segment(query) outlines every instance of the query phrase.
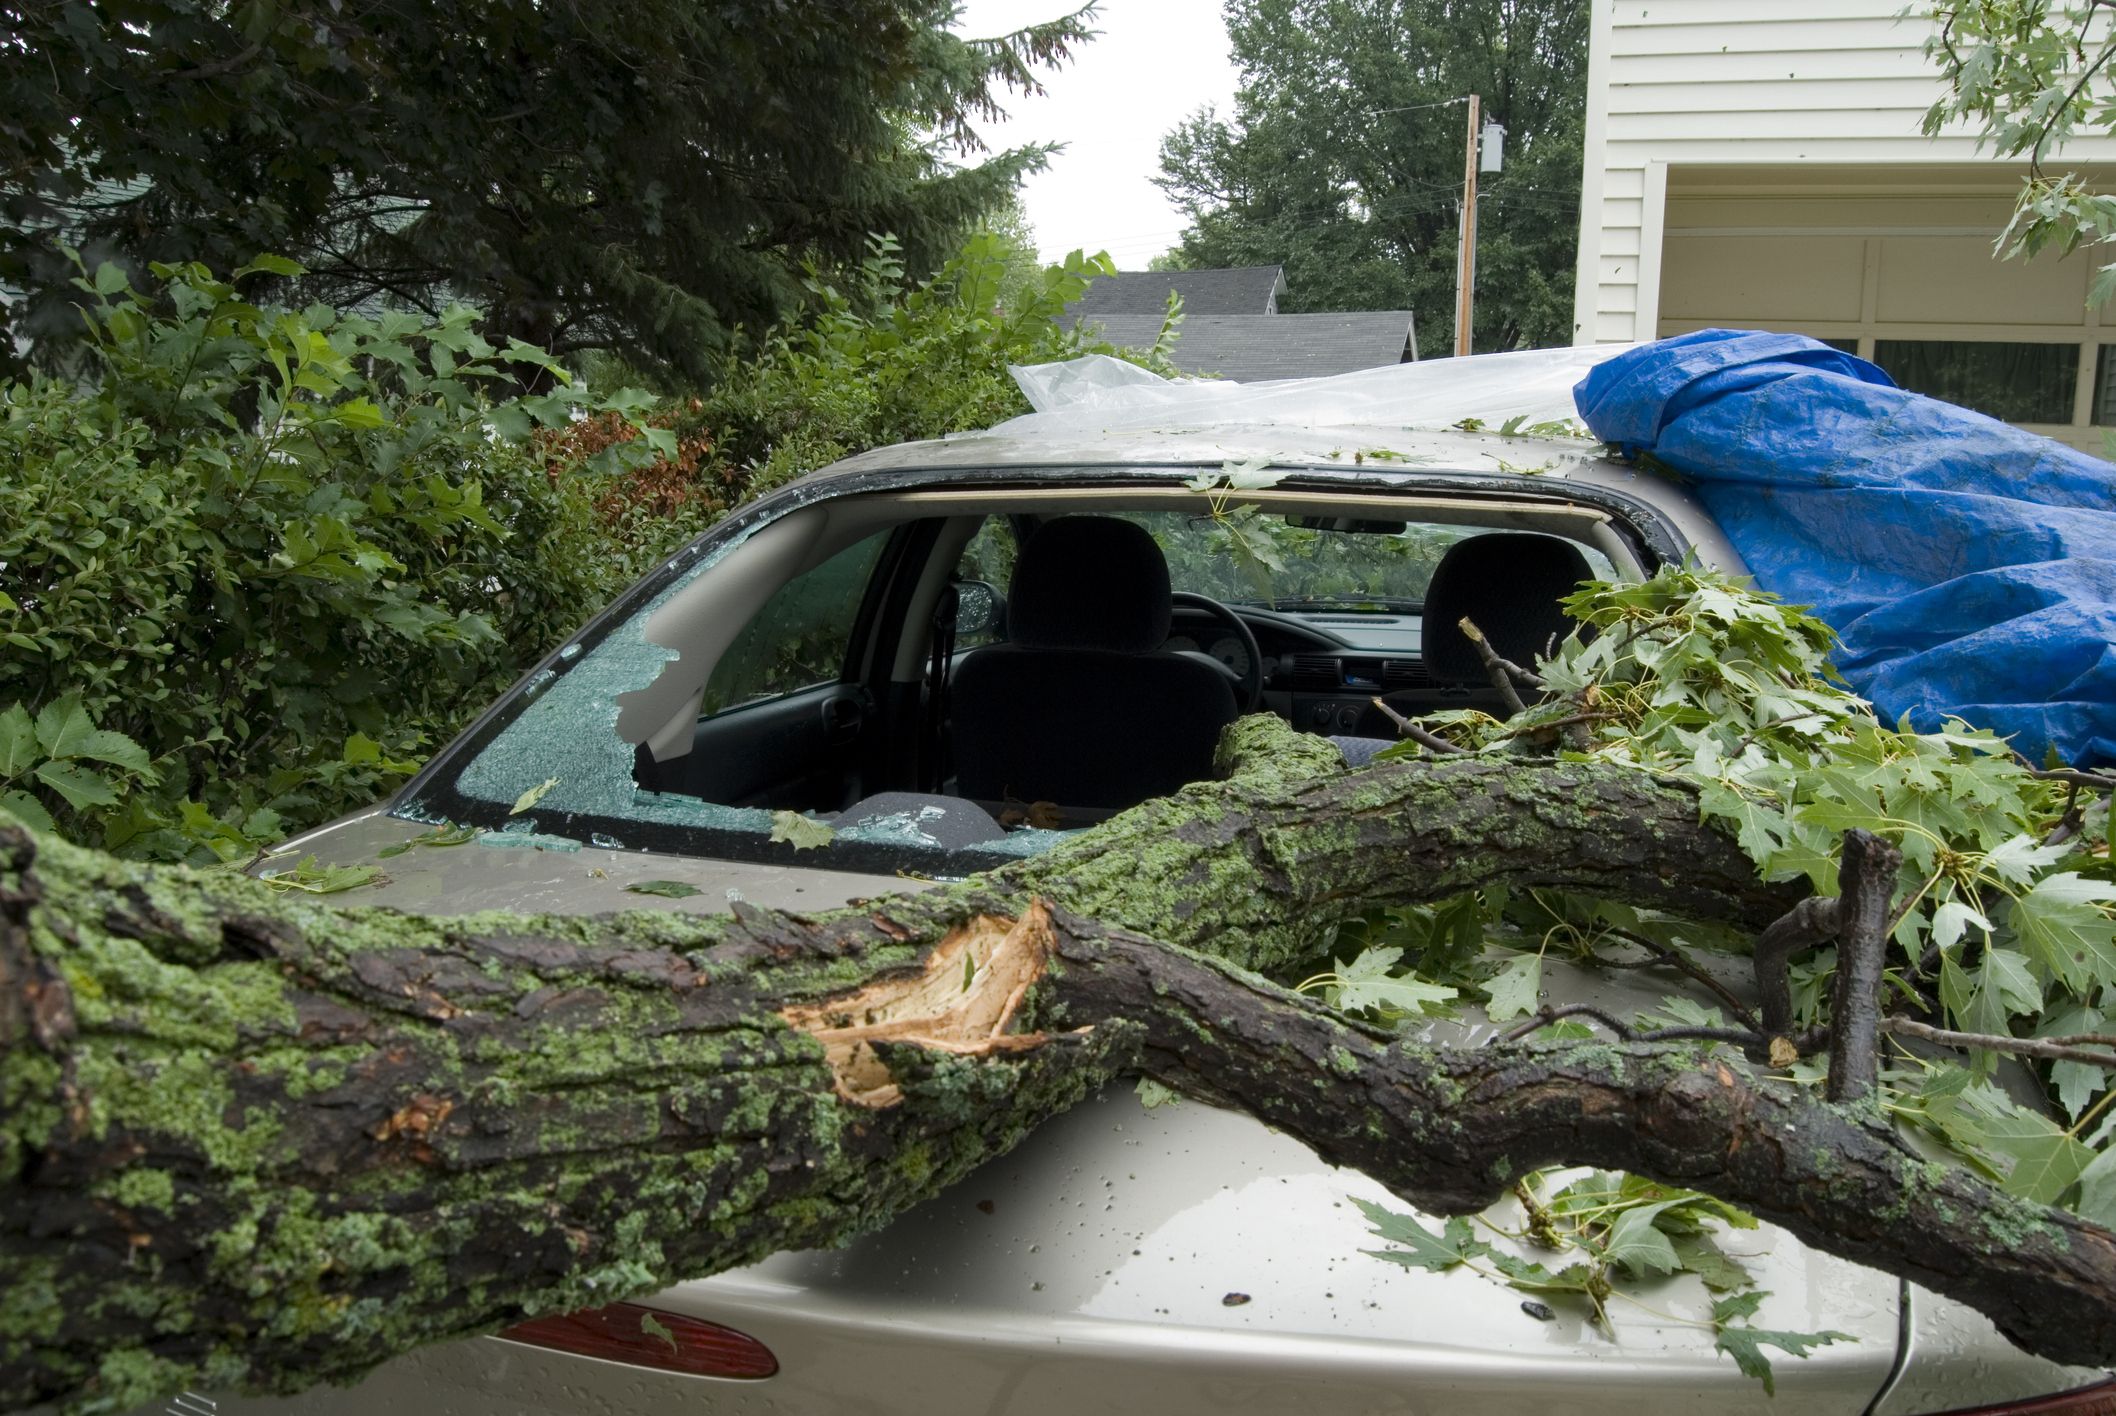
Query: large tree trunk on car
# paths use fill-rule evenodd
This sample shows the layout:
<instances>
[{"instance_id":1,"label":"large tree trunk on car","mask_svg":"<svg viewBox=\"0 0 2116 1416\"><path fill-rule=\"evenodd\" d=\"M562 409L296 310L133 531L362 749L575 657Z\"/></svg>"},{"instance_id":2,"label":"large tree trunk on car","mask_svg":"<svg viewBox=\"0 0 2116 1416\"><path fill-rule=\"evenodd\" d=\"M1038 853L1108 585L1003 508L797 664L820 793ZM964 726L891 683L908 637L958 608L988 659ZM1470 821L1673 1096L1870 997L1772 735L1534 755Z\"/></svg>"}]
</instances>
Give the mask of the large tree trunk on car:
<instances>
[{"instance_id":1,"label":"large tree trunk on car","mask_svg":"<svg viewBox=\"0 0 2116 1416\"><path fill-rule=\"evenodd\" d=\"M292 1388L354 1373L415 1345L644 1292L790 1248L827 1244L880 1224L1127 1069L1246 1110L1433 1209L1475 1209L1526 1168L1564 1160L1618 1166L1712 1192L1786 1225L1811 1243L1909 1276L1981 1307L2026 1347L2068 1361L2116 1360L2116 1241L2105 1231L2000 1197L1964 1172L1921 1167L1864 1115L1756 1084L1691 1050L1598 1044L1432 1052L1346 1020L1244 971L1326 944L1328 922L1378 902L1435 899L1485 883L1560 886L1760 927L1787 905L1675 787L1589 764L1401 763L1344 774L1283 728L1247 725L1232 740L1231 779L1140 808L1048 856L960 885L823 915L412 918L279 896L247 878L139 868L0 826L0 1410L48 1399L142 1400L183 1386Z\"/></svg>"}]
</instances>

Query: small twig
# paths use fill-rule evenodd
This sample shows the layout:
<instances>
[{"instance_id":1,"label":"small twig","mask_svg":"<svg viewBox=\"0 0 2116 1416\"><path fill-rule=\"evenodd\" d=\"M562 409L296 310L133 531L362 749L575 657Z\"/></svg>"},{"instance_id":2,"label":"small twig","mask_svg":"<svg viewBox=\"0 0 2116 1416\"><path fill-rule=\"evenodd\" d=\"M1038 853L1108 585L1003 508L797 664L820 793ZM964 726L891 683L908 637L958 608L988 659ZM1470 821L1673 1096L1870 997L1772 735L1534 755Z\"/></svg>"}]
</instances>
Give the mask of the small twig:
<instances>
[{"instance_id":1,"label":"small twig","mask_svg":"<svg viewBox=\"0 0 2116 1416\"><path fill-rule=\"evenodd\" d=\"M2055 845L2069 839L2082 828L2084 819L2079 800L2081 785L2077 782L2067 783L2067 794L2059 820L2044 839L2043 845Z\"/></svg>"},{"instance_id":2,"label":"small twig","mask_svg":"<svg viewBox=\"0 0 2116 1416\"><path fill-rule=\"evenodd\" d=\"M1654 956L1652 962L1672 967L1704 986L1723 1002L1748 1028L1760 1034L1763 1030L1757 1017L1739 997L1706 970L1690 961L1677 950L1663 946L1646 937L1621 928L1611 927L1606 932L1624 942L1647 951ZM1616 964L1622 968L1630 965Z\"/></svg>"},{"instance_id":3,"label":"small twig","mask_svg":"<svg viewBox=\"0 0 2116 1416\"><path fill-rule=\"evenodd\" d=\"M1508 731L1499 735L1497 741L1529 733L1561 729L1608 720L1618 715L1607 711L1588 711L1554 719L1527 723L1516 726L1510 725Z\"/></svg>"},{"instance_id":4,"label":"small twig","mask_svg":"<svg viewBox=\"0 0 2116 1416\"><path fill-rule=\"evenodd\" d=\"M1753 963L1764 1035L1774 1038L1788 1035L1793 1022L1788 960L1792 954L1816 946L1838 935L1838 902L1836 898L1811 896L1801 901L1763 931L1753 945Z\"/></svg>"},{"instance_id":5,"label":"small twig","mask_svg":"<svg viewBox=\"0 0 2116 1416\"><path fill-rule=\"evenodd\" d=\"M2073 1044L2086 1040L2116 1047L2116 1038L2103 1035L2081 1035L2075 1038L2023 1039L1997 1035L1966 1033L1932 1027L1904 1017L1890 1017L1881 1022L1880 1031L1956 1047L1992 1051L2045 1060L2068 1060L2116 1070L2116 1053L2092 1051Z\"/></svg>"},{"instance_id":6,"label":"small twig","mask_svg":"<svg viewBox=\"0 0 2116 1416\"><path fill-rule=\"evenodd\" d=\"M2034 767L2022 759L2023 767L2032 779L2055 782L2097 790L2116 791L2116 776L2087 772L2066 768L2051 769Z\"/></svg>"},{"instance_id":7,"label":"small twig","mask_svg":"<svg viewBox=\"0 0 2116 1416\"><path fill-rule=\"evenodd\" d=\"M1479 628L1466 616L1457 623L1460 629L1474 647L1491 683L1509 710L1509 716L1525 712L1526 706L1515 686L1515 679L1520 678L1526 686L1537 689L1545 687L1541 679L1502 658L1492 648Z\"/></svg>"},{"instance_id":8,"label":"small twig","mask_svg":"<svg viewBox=\"0 0 2116 1416\"><path fill-rule=\"evenodd\" d=\"M1832 994L1830 1056L1826 1097L1833 1102L1862 1102L1872 1095L1879 1082L1880 991L1887 958L1889 920L1902 854L1896 846L1876 834L1855 829L1845 833L1840 863L1838 921L1839 952Z\"/></svg>"},{"instance_id":9,"label":"small twig","mask_svg":"<svg viewBox=\"0 0 2116 1416\"><path fill-rule=\"evenodd\" d=\"M1402 735L1433 751L1446 755L1474 755L1468 750L1423 728L1394 709L1378 696L1369 701L1389 719Z\"/></svg>"}]
</instances>

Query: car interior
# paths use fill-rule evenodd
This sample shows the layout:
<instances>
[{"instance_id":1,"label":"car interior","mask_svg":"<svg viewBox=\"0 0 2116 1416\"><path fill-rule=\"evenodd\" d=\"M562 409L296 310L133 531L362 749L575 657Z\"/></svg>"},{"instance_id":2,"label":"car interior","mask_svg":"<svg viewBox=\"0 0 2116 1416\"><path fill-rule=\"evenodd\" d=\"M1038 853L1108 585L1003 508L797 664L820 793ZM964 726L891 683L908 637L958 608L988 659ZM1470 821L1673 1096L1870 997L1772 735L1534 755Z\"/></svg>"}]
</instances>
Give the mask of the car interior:
<instances>
[{"instance_id":1,"label":"car interior","mask_svg":"<svg viewBox=\"0 0 2116 1416\"><path fill-rule=\"evenodd\" d=\"M1264 711L1334 740L1359 762L1397 737L1379 701L1407 717L1449 708L1504 711L1458 621L1471 618L1503 656L1528 663L1569 629L1558 602L1585 578L1641 574L1640 552L1606 512L1561 502L1262 493L1231 509L1188 490L1107 488L1088 491L910 492L822 501L771 522L653 611L645 638L676 652L652 684L619 696L618 733L632 748L638 786L729 806L796 810L843 822L916 810L925 833L948 845L987 840L1016 826L1078 827L1210 775L1219 732L1238 715Z\"/></svg>"}]
</instances>

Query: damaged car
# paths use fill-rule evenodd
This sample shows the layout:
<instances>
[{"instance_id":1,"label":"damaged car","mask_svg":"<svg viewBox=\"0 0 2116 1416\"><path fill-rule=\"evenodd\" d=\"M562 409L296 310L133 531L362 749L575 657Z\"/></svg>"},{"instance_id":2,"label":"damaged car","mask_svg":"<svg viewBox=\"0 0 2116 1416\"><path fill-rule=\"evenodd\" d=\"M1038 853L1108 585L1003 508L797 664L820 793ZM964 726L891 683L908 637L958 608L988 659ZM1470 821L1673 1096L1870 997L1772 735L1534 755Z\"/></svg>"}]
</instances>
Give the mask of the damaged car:
<instances>
[{"instance_id":1,"label":"damaged car","mask_svg":"<svg viewBox=\"0 0 2116 1416\"><path fill-rule=\"evenodd\" d=\"M1219 731L1242 714L1269 713L1363 761L1396 738L1393 720L1452 709L1504 710L1460 620L1474 621L1501 655L1526 663L1569 627L1558 602L1583 579L1632 580L1684 561L1741 573L1742 557L1688 492L1574 439L1523 436L1530 374L1567 391L1592 351L1560 351L1539 365L1471 360L1504 396L1441 390L1455 429L1302 390L1286 412L1262 395L1239 406L1023 426L860 454L746 506L640 582L514 687L391 801L290 842L281 857L354 867L387 857L387 876L345 898L417 912L822 909L1016 861L1139 802L1211 776ZM1372 1180L1331 1166L1249 1117L1118 1088L1099 1096L888 1226L837 1251L786 1254L645 1298L396 1359L355 1388L280 1401L217 1397L219 1413L901 1412L1491 1412L2072 1410L2034 1401L2102 1378L2020 1354L1974 1312L1906 1282L1812 1250L1770 1225L1725 1235L1763 1297L1757 1324L1841 1338L1776 1365L1772 1394L1713 1347L1709 1290L1691 1273L1648 1282L1613 1323L1475 1276L1377 1260L1371 1207L1403 1208ZM1610 973L1550 961L1548 996L1634 1012L1687 985L1657 970ZM1428 1025L1436 1039L1475 1044L1498 1031L1473 1011ZM411 849L445 825L460 845Z\"/></svg>"}]
</instances>

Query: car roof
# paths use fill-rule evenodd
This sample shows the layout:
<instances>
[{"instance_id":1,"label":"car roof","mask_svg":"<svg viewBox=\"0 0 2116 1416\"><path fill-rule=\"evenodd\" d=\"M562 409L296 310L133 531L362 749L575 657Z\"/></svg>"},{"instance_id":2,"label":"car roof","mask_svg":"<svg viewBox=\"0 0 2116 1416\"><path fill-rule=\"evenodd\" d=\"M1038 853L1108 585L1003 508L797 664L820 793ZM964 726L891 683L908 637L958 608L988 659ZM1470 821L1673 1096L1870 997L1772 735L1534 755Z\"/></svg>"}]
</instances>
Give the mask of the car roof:
<instances>
[{"instance_id":1,"label":"car roof","mask_svg":"<svg viewBox=\"0 0 2116 1416\"><path fill-rule=\"evenodd\" d=\"M832 493L840 482L909 484L929 473L948 483L965 478L1043 485L1062 471L1068 481L1101 469L1122 477L1152 469L1216 468L1228 463L1260 461L1276 467L1307 469L1332 481L1355 482L1378 490L1409 491L1426 478L1459 490L1468 479L1484 490L1563 496L1562 487L1606 493L1655 513L1674 529L1676 545L1729 572L1742 573L1746 566L1705 508L1678 482L1611 455L1603 446L1579 439L1478 430L1436 430L1372 424L1316 424L1171 421L1166 427L1080 428L1077 418L1065 432L1011 433L1008 424L983 432L896 444L848 457L798 479L797 487Z\"/></svg>"}]
</instances>

